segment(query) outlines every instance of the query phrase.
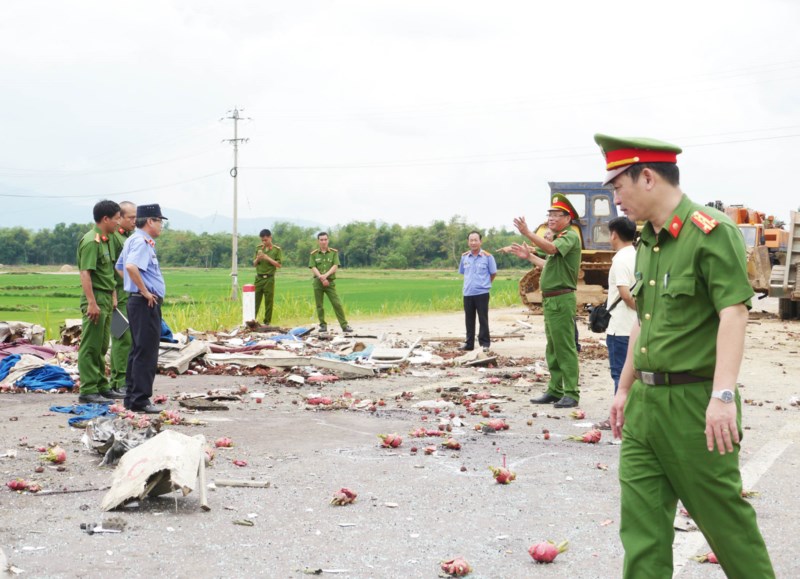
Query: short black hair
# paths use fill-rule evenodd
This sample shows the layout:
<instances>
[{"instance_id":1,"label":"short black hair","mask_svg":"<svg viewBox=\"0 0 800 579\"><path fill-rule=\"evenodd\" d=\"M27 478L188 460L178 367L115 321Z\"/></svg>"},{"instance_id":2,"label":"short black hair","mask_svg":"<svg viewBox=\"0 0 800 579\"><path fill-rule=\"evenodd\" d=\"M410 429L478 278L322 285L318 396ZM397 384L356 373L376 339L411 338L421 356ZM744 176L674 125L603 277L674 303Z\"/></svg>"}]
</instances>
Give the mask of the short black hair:
<instances>
[{"instance_id":1,"label":"short black hair","mask_svg":"<svg viewBox=\"0 0 800 579\"><path fill-rule=\"evenodd\" d=\"M624 216L617 217L609 221L608 226L609 232L616 232L622 241L631 242L634 240L636 233L636 224L631 220Z\"/></svg>"},{"instance_id":2,"label":"short black hair","mask_svg":"<svg viewBox=\"0 0 800 579\"><path fill-rule=\"evenodd\" d=\"M259 234L259 237L271 237L272 235L271 231L268 229L262 229Z\"/></svg>"},{"instance_id":3,"label":"short black hair","mask_svg":"<svg viewBox=\"0 0 800 579\"><path fill-rule=\"evenodd\" d=\"M637 181L642 172L645 168L649 168L659 174L668 183L673 186L679 186L679 169L677 165L673 163L659 162L651 163L638 163L631 166L627 172L633 182Z\"/></svg>"},{"instance_id":4,"label":"short black hair","mask_svg":"<svg viewBox=\"0 0 800 579\"><path fill-rule=\"evenodd\" d=\"M482 240L482 236L480 232L476 230L469 231L468 238L473 234L477 234L479 238L479 240Z\"/></svg>"},{"instance_id":5,"label":"short black hair","mask_svg":"<svg viewBox=\"0 0 800 579\"><path fill-rule=\"evenodd\" d=\"M322 231L317 234L317 238L318 240L323 236L328 236L328 233L324 231Z\"/></svg>"},{"instance_id":6,"label":"short black hair","mask_svg":"<svg viewBox=\"0 0 800 579\"><path fill-rule=\"evenodd\" d=\"M95 223L100 223L105 217L112 218L121 211L118 203L110 200L103 200L94 205L93 211L93 215Z\"/></svg>"}]
</instances>

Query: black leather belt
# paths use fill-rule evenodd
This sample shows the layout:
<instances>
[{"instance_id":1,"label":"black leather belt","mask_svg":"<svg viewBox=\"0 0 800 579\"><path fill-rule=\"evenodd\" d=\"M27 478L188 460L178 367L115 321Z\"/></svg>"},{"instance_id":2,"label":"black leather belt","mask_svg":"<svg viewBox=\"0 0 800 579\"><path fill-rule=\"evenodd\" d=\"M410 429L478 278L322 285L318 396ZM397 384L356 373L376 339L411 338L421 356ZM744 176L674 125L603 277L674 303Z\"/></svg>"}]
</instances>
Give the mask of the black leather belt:
<instances>
[{"instance_id":1,"label":"black leather belt","mask_svg":"<svg viewBox=\"0 0 800 579\"><path fill-rule=\"evenodd\" d=\"M703 377L687 373L661 373L636 370L634 372L635 378L639 379L644 384L652 386L671 385L683 385L687 384L711 381L711 378Z\"/></svg>"},{"instance_id":2,"label":"black leather belt","mask_svg":"<svg viewBox=\"0 0 800 579\"><path fill-rule=\"evenodd\" d=\"M570 288L556 290L545 292L544 290L541 295L545 298L554 297L559 295L563 295L569 293L575 292L577 290Z\"/></svg>"},{"instance_id":3,"label":"black leather belt","mask_svg":"<svg viewBox=\"0 0 800 579\"><path fill-rule=\"evenodd\" d=\"M129 296L134 297L140 297L144 299L144 295L139 292L129 292ZM158 304L162 304L164 300L163 299L163 298L159 296L155 296Z\"/></svg>"}]
</instances>

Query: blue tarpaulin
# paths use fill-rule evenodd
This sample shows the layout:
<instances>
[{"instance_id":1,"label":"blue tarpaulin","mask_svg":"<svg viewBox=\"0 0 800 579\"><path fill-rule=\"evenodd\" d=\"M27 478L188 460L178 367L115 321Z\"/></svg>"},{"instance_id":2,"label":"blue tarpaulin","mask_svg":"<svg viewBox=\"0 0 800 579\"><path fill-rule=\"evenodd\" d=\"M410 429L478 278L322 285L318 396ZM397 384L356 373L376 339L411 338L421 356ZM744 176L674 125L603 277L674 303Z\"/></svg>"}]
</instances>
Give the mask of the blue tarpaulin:
<instances>
[{"instance_id":1,"label":"blue tarpaulin","mask_svg":"<svg viewBox=\"0 0 800 579\"><path fill-rule=\"evenodd\" d=\"M49 365L45 365L38 368L33 369L28 372L21 378L16 381L15 386L22 387L32 390L47 390L61 388L65 387L70 388L74 386L74 382L67 372L59 366Z\"/></svg>"},{"instance_id":2,"label":"blue tarpaulin","mask_svg":"<svg viewBox=\"0 0 800 579\"><path fill-rule=\"evenodd\" d=\"M51 406L49 411L71 414L76 414L77 416L68 419L68 424L71 426L88 421L98 416L102 416L112 414L109 410L109 406L104 404L93 404L77 405L69 406Z\"/></svg>"},{"instance_id":3,"label":"blue tarpaulin","mask_svg":"<svg viewBox=\"0 0 800 579\"><path fill-rule=\"evenodd\" d=\"M0 380L5 379L8 375L13 367L22 357L18 354L13 354L6 357L0 361Z\"/></svg>"},{"instance_id":4,"label":"blue tarpaulin","mask_svg":"<svg viewBox=\"0 0 800 579\"><path fill-rule=\"evenodd\" d=\"M300 340L299 336L304 336L308 332L307 328L299 327L291 330L286 334L271 336L270 339L277 342L284 341L298 341Z\"/></svg>"},{"instance_id":5,"label":"blue tarpaulin","mask_svg":"<svg viewBox=\"0 0 800 579\"><path fill-rule=\"evenodd\" d=\"M161 325L161 332L160 341L168 342L173 343L177 343L177 339L174 339L173 334L171 330L164 320L162 318Z\"/></svg>"}]
</instances>

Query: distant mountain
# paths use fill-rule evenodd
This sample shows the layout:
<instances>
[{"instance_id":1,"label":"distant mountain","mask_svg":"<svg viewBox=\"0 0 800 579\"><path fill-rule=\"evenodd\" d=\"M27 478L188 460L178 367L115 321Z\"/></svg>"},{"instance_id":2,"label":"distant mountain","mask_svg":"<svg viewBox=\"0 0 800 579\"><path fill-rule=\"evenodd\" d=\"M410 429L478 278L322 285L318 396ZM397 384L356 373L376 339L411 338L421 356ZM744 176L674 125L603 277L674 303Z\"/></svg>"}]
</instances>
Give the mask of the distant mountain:
<instances>
[{"instance_id":1,"label":"distant mountain","mask_svg":"<svg viewBox=\"0 0 800 579\"><path fill-rule=\"evenodd\" d=\"M0 228L20 226L30 230L51 229L58 223L90 223L92 219L92 209L90 205L84 206L49 201L44 203L41 199L15 198L12 202L8 203L0 213ZM171 228L175 230L184 230L199 233L231 232L232 228L232 218L222 215L199 217L180 210L162 206L162 211L169 219ZM243 235L257 235L261 229L272 227L275 222L289 222L303 227L324 228L318 223L308 220L285 217L250 217L244 218L240 217L238 221L238 232Z\"/></svg>"}]
</instances>

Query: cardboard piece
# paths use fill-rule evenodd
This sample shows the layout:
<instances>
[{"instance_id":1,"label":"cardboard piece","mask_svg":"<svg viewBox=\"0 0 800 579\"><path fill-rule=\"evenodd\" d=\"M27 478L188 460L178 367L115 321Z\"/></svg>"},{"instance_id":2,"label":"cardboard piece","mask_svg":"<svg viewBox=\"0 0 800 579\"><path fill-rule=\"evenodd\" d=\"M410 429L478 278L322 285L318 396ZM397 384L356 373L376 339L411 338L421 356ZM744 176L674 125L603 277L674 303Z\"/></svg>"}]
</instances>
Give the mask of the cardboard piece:
<instances>
[{"instance_id":1,"label":"cardboard piece","mask_svg":"<svg viewBox=\"0 0 800 579\"><path fill-rule=\"evenodd\" d=\"M111 488L102 499L101 510L109 511L123 504L130 499L143 499L147 496L156 496L178 490L185 496L198 487L198 477L204 477L205 469L205 437L201 435L192 437L170 430L165 430L124 454L112 476ZM201 504L204 503L204 485L199 485L201 493Z\"/></svg>"}]
</instances>

